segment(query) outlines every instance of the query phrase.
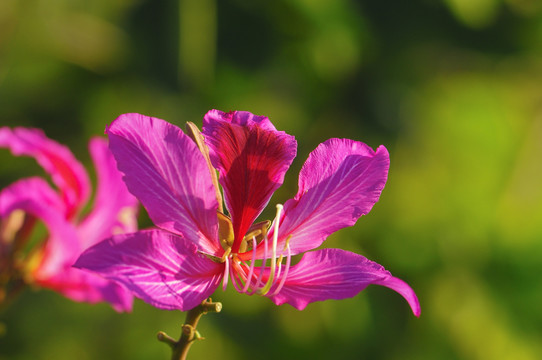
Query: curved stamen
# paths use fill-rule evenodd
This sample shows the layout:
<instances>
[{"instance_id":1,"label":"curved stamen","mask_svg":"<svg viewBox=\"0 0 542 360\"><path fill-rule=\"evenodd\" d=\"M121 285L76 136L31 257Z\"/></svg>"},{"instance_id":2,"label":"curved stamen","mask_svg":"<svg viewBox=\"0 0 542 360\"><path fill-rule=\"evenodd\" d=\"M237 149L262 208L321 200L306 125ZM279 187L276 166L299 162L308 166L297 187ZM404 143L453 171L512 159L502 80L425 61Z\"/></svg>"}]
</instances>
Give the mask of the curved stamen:
<instances>
[{"instance_id":1,"label":"curved stamen","mask_svg":"<svg viewBox=\"0 0 542 360\"><path fill-rule=\"evenodd\" d=\"M286 242L287 258L285 266L284 274L283 275L278 286L272 294L271 296L274 296L278 294L283 287L287 278L291 262L291 253L289 245L289 237ZM277 277L277 278L281 275L278 275Z\"/></svg>"},{"instance_id":2,"label":"curved stamen","mask_svg":"<svg viewBox=\"0 0 542 360\"><path fill-rule=\"evenodd\" d=\"M251 232L242 239L247 247L249 239L252 239L252 258L248 261L244 261L239 258L237 253L231 254L231 247L228 247L220 260L226 263L223 281L223 288L226 289L228 278L231 278L234 288L241 293L265 295L272 289L275 284L279 283L274 293L275 294L283 287L290 266L291 256L291 252L289 246L289 238L286 239L285 245L278 258L277 249L279 228L283 205L277 204L277 212L274 222L274 229L272 243L271 256L268 258L268 241L267 231L263 231L259 229ZM257 257L257 239L261 234L263 239L263 244L264 250L257 279L254 275ZM285 271L281 279L282 269L282 261L285 251L287 251L287 259ZM267 280L263 283L264 272L268 275ZM270 260L270 265L268 269L267 262L268 259Z\"/></svg>"},{"instance_id":3,"label":"curved stamen","mask_svg":"<svg viewBox=\"0 0 542 360\"><path fill-rule=\"evenodd\" d=\"M239 265L239 264L234 261L232 261L232 267L234 271L230 271L231 280L234 287L240 294L241 292L242 279L238 278L241 274L245 275L243 270ZM237 282L241 282L241 285Z\"/></svg>"},{"instance_id":4,"label":"curved stamen","mask_svg":"<svg viewBox=\"0 0 542 360\"><path fill-rule=\"evenodd\" d=\"M277 260L277 266L278 268L276 277L278 281L278 279L280 276L281 275L282 261L284 257L284 252L286 252L289 247L289 241L291 237L291 234L286 240L282 251L281 254Z\"/></svg>"},{"instance_id":5,"label":"curved stamen","mask_svg":"<svg viewBox=\"0 0 542 360\"><path fill-rule=\"evenodd\" d=\"M225 264L225 268L223 278L223 291L226 291L227 284L228 284L229 266L229 259L226 255L226 257L224 260Z\"/></svg>"},{"instance_id":6,"label":"curved stamen","mask_svg":"<svg viewBox=\"0 0 542 360\"><path fill-rule=\"evenodd\" d=\"M264 245L264 255L263 257L261 266L257 280L256 280L254 285L250 294L251 295L255 293L257 288L261 286L262 282L261 282L266 265L268 252L267 248L268 244L268 239L267 234L263 237Z\"/></svg>"},{"instance_id":7,"label":"curved stamen","mask_svg":"<svg viewBox=\"0 0 542 360\"><path fill-rule=\"evenodd\" d=\"M276 265L277 251L276 251L278 239L278 234L280 219L280 217L283 207L281 204L277 204L277 214L275 219L272 248L271 268L270 270L269 277L264 287L258 290L257 293L261 295L266 295L269 291L275 279Z\"/></svg>"},{"instance_id":8,"label":"curved stamen","mask_svg":"<svg viewBox=\"0 0 542 360\"><path fill-rule=\"evenodd\" d=\"M252 258L250 266L245 285L242 291L244 294L248 290L252 281L252 278L254 270L256 253L256 237L254 236L252 237L253 253Z\"/></svg>"}]
</instances>

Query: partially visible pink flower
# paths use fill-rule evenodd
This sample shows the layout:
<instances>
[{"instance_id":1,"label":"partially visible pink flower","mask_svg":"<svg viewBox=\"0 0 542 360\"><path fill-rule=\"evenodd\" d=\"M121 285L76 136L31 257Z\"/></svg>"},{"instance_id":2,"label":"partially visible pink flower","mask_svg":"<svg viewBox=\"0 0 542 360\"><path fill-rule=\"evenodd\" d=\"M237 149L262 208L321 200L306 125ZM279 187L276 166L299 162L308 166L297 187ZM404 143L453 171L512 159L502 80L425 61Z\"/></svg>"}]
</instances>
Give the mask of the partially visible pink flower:
<instances>
[{"instance_id":1,"label":"partially visible pink flower","mask_svg":"<svg viewBox=\"0 0 542 360\"><path fill-rule=\"evenodd\" d=\"M224 289L230 281L239 292L267 296L277 305L288 303L300 310L313 301L352 297L371 284L383 285L396 291L406 299L417 317L421 312L415 292L403 281L393 276L381 266L357 254L338 249L325 249L307 252L319 246L331 233L355 223L360 216L367 214L378 200L387 179L390 156L382 145L375 151L363 143L345 139L331 139L319 145L309 156L299 175L299 190L294 198L277 207L277 214L273 222L254 223L278 187L282 184L285 174L296 154L296 142L293 137L275 128L268 118L245 112L225 113L213 109L203 118L204 145L197 132L194 141L177 127L162 120L137 114L122 115L107 128L111 148L128 188L145 206L157 228L113 237L90 248L80 257L75 266L93 271L124 284L138 296L157 308L189 310L213 293L222 282ZM215 188L214 169L218 170L228 216L223 213L220 193ZM305 252L300 261L293 266L291 256Z\"/></svg>"},{"instance_id":2,"label":"partially visible pink flower","mask_svg":"<svg viewBox=\"0 0 542 360\"><path fill-rule=\"evenodd\" d=\"M71 267L82 251L111 235L138 230L136 219L138 202L128 191L116 167L116 163L108 148L106 139L94 137L89 144L89 150L95 166L98 184L90 212L85 216L81 215L89 199L91 190L89 178L83 166L73 155L68 148L46 137L42 131L37 129L1 127L0 132L0 147L9 148L15 156L32 156L50 176L56 189L43 179L38 177L21 179L0 191L0 223L4 228L12 225L18 215L26 215L26 224L32 225L36 218L44 223L48 231L47 237L38 250L32 251L21 269L15 269L24 272L25 280L39 286L52 289L75 301L94 303L107 300L117 311L131 311L133 297L130 292L118 283L108 280L98 275ZM20 236L28 237L27 229L24 225L17 234L17 239L0 239L0 254L5 262L12 261L18 244L28 241Z\"/></svg>"}]
</instances>

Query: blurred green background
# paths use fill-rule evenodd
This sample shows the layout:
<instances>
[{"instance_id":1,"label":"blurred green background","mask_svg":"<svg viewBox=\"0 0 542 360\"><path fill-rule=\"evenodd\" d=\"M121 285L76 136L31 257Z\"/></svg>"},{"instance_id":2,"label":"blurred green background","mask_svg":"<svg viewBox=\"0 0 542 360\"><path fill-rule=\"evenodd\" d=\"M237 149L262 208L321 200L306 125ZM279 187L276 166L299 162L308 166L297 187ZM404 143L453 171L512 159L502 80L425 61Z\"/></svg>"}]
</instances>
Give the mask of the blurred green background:
<instances>
[{"instance_id":1,"label":"blurred green background","mask_svg":"<svg viewBox=\"0 0 542 360\"><path fill-rule=\"evenodd\" d=\"M0 125L42 127L48 136L68 146L91 168L86 143L122 112L139 112L181 124L190 120L199 125L207 109L246 110L269 117L278 128L296 136L299 144L298 157L270 204L283 203L297 191L297 174L309 152L329 137L346 137L389 148L391 159L390 176L379 203L356 226L333 234L323 246L349 249L378 262L414 287L420 299L423 314L417 320L401 297L387 288L371 287L352 299L311 304L302 313L288 306L275 307L268 299L218 291L213 298L223 302L223 313L206 315L198 328L207 339L192 346L190 359L504 359L525 360L542 358L542 141L542 3L538 0L426 0L397 1L299 0L173 0L0 0ZM0 359L169 359L169 349L154 338L160 329L177 338L185 314L157 310L137 299L132 314L116 314L107 304L91 305L74 303L50 291L26 291L0 318L4 334L0 338ZM0 186L22 177L43 173L30 159L15 159L5 150L0 151Z\"/></svg>"}]
</instances>

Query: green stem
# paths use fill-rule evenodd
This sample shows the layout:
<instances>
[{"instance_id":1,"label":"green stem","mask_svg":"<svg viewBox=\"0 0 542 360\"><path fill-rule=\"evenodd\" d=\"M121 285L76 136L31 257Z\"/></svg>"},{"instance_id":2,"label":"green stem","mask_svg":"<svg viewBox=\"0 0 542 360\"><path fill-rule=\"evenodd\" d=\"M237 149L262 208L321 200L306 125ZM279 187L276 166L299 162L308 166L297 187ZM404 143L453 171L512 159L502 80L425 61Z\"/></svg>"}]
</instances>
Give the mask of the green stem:
<instances>
[{"instance_id":1,"label":"green stem","mask_svg":"<svg viewBox=\"0 0 542 360\"><path fill-rule=\"evenodd\" d=\"M186 360L189 349L194 341L204 339L199 333L196 328L201 316L209 312L220 312L222 308L222 304L219 302L214 302L209 298L196 307L188 311L185 322L182 326L182 333L180 339L176 341L165 333L161 331L157 335L158 340L171 346L173 352L171 359L174 360Z\"/></svg>"}]
</instances>

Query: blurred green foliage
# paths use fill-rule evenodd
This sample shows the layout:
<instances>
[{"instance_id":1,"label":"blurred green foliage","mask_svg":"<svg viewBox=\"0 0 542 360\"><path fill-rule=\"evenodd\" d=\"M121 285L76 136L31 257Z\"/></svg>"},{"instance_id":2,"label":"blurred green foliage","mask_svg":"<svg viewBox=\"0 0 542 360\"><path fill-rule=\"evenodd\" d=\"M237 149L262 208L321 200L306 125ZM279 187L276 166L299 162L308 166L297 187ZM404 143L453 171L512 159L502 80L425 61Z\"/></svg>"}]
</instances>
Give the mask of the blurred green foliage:
<instances>
[{"instance_id":1,"label":"blurred green foliage","mask_svg":"<svg viewBox=\"0 0 542 360\"><path fill-rule=\"evenodd\" d=\"M288 306L276 307L267 299L218 290L214 297L225 305L222 313L205 315L199 329L207 339L191 347L190 359L483 359L542 359L542 287L538 281L542 270L542 20L542 2L535 0L352 1L344 0L196 0L162 1L140 0L1 0L0 5L0 125L40 127L53 139L70 146L79 158L89 165L85 143L123 112L139 112L178 123L200 121L207 109L244 110L269 116L277 127L298 137L299 156L271 203L283 202L296 192L297 174L308 153L328 137L346 137L389 148L392 161L388 183L376 207L355 226L333 235L324 245L355 251L375 260L416 289L422 305L422 317L416 320L401 297L386 288L371 287L352 299L311 304L302 313ZM0 359L168 359L170 350L154 338L159 329L177 337L185 314L157 310L137 299L133 314L117 314L106 305L75 304L50 291L27 291L0 318ZM6 150L0 151L0 186L41 171L30 159L14 159Z\"/></svg>"}]
</instances>

